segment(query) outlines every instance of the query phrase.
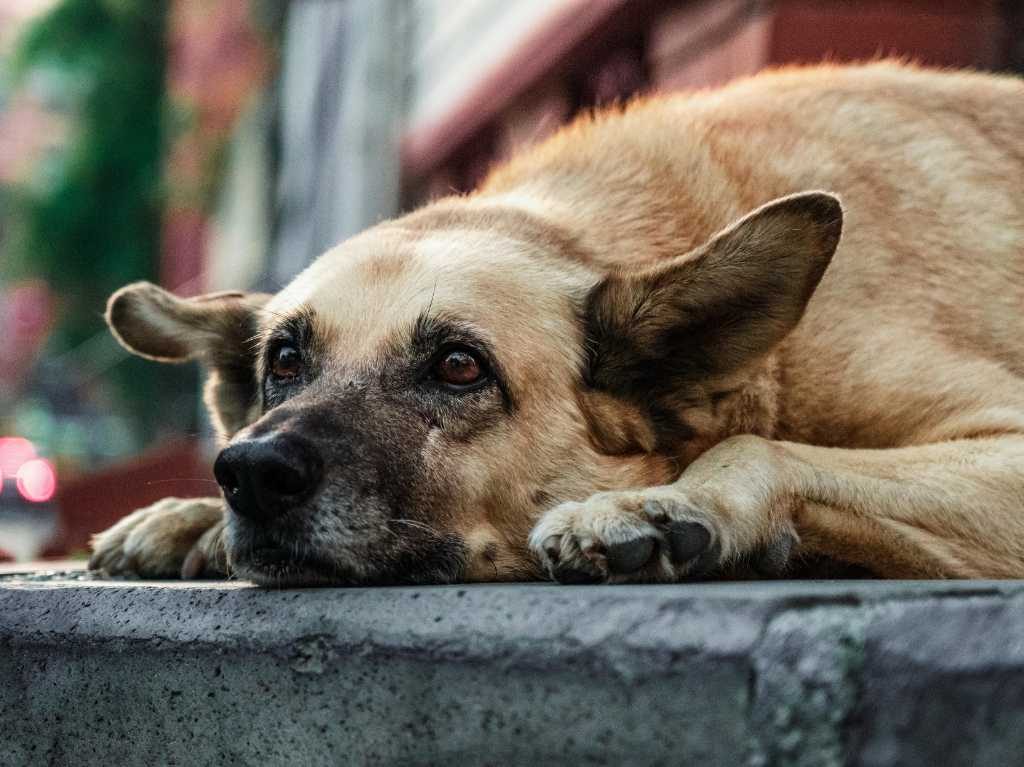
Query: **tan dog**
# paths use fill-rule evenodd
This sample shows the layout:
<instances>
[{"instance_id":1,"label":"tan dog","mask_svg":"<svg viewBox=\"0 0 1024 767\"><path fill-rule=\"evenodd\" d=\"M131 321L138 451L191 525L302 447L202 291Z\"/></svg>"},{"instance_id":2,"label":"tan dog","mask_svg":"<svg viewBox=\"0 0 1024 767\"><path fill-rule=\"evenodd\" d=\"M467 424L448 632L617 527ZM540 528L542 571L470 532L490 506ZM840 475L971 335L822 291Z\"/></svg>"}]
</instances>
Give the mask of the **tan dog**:
<instances>
[{"instance_id":1,"label":"tan dog","mask_svg":"<svg viewBox=\"0 0 1024 767\"><path fill-rule=\"evenodd\" d=\"M130 516L95 539L94 567L153 576L226 569L262 583L439 582L457 580L651 581L750 573L797 573L806 562L842 561L888 577L1024 577L1024 85L1018 78L926 71L883 63L767 73L715 92L652 99L577 123L501 168L474 195L446 199L372 229L328 252L278 295L223 294L182 301L149 284L132 285L112 296L107 317L116 336L137 354L163 361L198 359L210 369L205 397L225 446L214 469L232 509L224 515L221 499L168 500Z\"/></svg>"}]
</instances>

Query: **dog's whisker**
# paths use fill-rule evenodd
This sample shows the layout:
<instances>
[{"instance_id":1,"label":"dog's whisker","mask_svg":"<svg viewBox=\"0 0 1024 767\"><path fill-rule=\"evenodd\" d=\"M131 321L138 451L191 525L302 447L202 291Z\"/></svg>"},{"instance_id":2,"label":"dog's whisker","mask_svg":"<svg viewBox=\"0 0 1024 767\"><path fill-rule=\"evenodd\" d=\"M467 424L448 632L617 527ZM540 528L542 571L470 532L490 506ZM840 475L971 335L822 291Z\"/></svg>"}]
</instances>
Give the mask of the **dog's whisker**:
<instances>
[{"instance_id":1,"label":"dog's whisker","mask_svg":"<svg viewBox=\"0 0 1024 767\"><path fill-rule=\"evenodd\" d=\"M181 478L169 478L157 480L151 480L145 483L148 485L152 485L173 482L196 482L219 485L216 481L207 478L191 477L183 477Z\"/></svg>"},{"instance_id":2,"label":"dog's whisker","mask_svg":"<svg viewBox=\"0 0 1024 767\"><path fill-rule=\"evenodd\" d=\"M258 308L258 313L269 315L275 317L279 319L287 319L286 315L278 311L272 310L265 306Z\"/></svg>"},{"instance_id":3,"label":"dog's whisker","mask_svg":"<svg viewBox=\"0 0 1024 767\"><path fill-rule=\"evenodd\" d=\"M444 537L437 530L424 523L414 520L399 518L396 518L388 520L389 525L391 522L407 525L411 527L420 529L433 535L439 538Z\"/></svg>"}]
</instances>

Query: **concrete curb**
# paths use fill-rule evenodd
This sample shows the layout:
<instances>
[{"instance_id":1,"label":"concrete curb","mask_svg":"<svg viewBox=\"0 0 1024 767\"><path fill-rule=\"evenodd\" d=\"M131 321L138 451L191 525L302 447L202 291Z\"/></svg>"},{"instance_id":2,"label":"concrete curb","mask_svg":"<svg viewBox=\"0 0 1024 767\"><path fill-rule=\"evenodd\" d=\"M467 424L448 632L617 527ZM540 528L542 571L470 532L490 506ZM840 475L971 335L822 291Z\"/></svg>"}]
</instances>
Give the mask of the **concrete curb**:
<instances>
[{"instance_id":1,"label":"concrete curb","mask_svg":"<svg viewBox=\"0 0 1024 767\"><path fill-rule=\"evenodd\" d=\"M571 587L528 585L266 591L241 583L174 583L20 580L0 580L0 759L3 764L303 764L531 764L880 765L1005 765L1018 763L1024 750L1024 584L1013 582L792 582L632 587Z\"/></svg>"}]
</instances>

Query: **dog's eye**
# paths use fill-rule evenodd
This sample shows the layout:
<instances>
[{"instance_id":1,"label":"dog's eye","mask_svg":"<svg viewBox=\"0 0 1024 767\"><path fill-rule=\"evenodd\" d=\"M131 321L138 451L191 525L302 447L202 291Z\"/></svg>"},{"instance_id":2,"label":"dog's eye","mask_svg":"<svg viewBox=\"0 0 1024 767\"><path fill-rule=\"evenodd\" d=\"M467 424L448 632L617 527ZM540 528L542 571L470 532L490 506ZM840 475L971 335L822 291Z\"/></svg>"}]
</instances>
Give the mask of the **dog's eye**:
<instances>
[{"instance_id":1,"label":"dog's eye","mask_svg":"<svg viewBox=\"0 0 1024 767\"><path fill-rule=\"evenodd\" d=\"M289 380L298 376L302 369L302 360L300 352L294 346L282 345L271 354L270 369L271 373L276 379Z\"/></svg>"},{"instance_id":2,"label":"dog's eye","mask_svg":"<svg viewBox=\"0 0 1024 767\"><path fill-rule=\"evenodd\" d=\"M442 356L435 366L434 370L437 380L451 388L456 390L470 387L484 379L486 374L484 365L472 352L462 349L457 349L448 352Z\"/></svg>"}]
</instances>

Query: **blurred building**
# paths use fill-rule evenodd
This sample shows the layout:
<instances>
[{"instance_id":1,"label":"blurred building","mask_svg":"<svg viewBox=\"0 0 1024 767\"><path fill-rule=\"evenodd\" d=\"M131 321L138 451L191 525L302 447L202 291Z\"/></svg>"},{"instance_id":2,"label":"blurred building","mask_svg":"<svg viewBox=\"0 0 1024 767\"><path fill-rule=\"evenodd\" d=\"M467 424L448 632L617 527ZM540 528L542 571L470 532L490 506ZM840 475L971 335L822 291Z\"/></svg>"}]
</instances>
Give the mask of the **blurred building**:
<instances>
[{"instance_id":1,"label":"blurred building","mask_svg":"<svg viewBox=\"0 0 1024 767\"><path fill-rule=\"evenodd\" d=\"M347 0L308 0L288 6L277 107L278 149L265 276L268 288L282 283L323 250L364 227L431 197L472 188L494 163L521 146L543 138L581 110L644 93L709 87L774 65L901 56L932 65L999 69L1020 68L1024 36L1021 3L991 0L603 0Z\"/></svg>"}]
</instances>

